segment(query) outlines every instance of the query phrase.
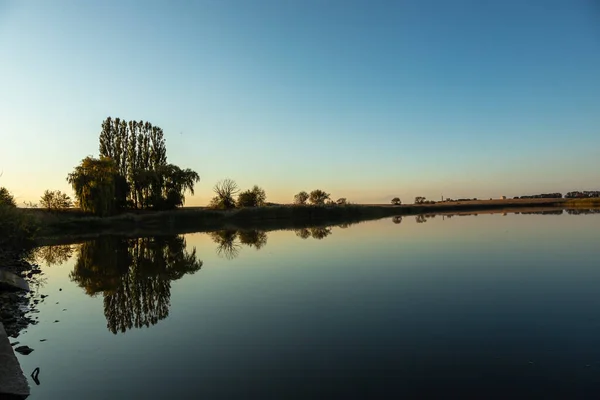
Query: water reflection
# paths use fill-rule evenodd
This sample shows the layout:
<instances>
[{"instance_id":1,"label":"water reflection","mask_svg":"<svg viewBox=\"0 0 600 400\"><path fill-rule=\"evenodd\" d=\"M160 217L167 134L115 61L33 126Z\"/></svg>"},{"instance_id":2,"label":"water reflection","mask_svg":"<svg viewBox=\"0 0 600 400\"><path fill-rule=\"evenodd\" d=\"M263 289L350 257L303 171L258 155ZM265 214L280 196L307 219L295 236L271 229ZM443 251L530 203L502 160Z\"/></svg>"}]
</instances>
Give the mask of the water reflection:
<instances>
[{"instance_id":1,"label":"water reflection","mask_svg":"<svg viewBox=\"0 0 600 400\"><path fill-rule=\"evenodd\" d=\"M100 238L77 245L65 245L40 247L34 251L34 258L39 262L43 262L48 266L62 264L75 254L76 260L73 271L69 275L71 280L79 285L90 296L102 294L104 302L104 312L109 330L114 333L123 332L135 328L148 327L168 317L170 308L171 282L200 270L203 264L196 256L195 248L188 251L183 236L171 236L139 238L135 239L109 236ZM246 230L224 229L207 234L216 245L215 251L218 256L231 261L239 256L244 246L259 250L264 249L268 242L268 232L260 230ZM298 238L322 240L332 235L334 228L347 229L350 224L332 226L310 227L292 230ZM561 210L517 211L510 212L516 214L563 215ZM600 213L600 209L566 209L567 214L589 214ZM435 217L435 213L414 216L416 223L422 224ZM477 213L458 213L456 214L440 214L444 220L456 216L477 216ZM396 216L390 219L395 224L401 224L404 216ZM506 215L507 211L491 212Z\"/></svg>"},{"instance_id":2,"label":"water reflection","mask_svg":"<svg viewBox=\"0 0 600 400\"><path fill-rule=\"evenodd\" d=\"M566 209L566 212L571 215L579 215L596 214L600 214L600 208L596 208L598 209Z\"/></svg>"},{"instance_id":3,"label":"water reflection","mask_svg":"<svg viewBox=\"0 0 600 400\"><path fill-rule=\"evenodd\" d=\"M217 245L216 252L219 256L229 260L236 258L239 254L241 247L238 238L238 234L237 230L222 230L218 231L212 232L208 234Z\"/></svg>"},{"instance_id":4,"label":"water reflection","mask_svg":"<svg viewBox=\"0 0 600 400\"><path fill-rule=\"evenodd\" d=\"M74 250L74 245L57 245L55 246L44 246L36 248L33 250L28 260L32 262L38 263L42 262L48 266L60 265L66 262L70 259L73 254Z\"/></svg>"},{"instance_id":5,"label":"water reflection","mask_svg":"<svg viewBox=\"0 0 600 400\"><path fill-rule=\"evenodd\" d=\"M100 293L104 296L104 312L109 330L114 333L121 332L134 328L148 327L167 317L169 313L171 281L179 279L188 274L192 274L201 269L202 263L196 256L196 250L186 251L186 240L181 236L128 239L108 236L84 243L78 248L77 259L74 269L70 274L70 278L86 291L87 295L96 295Z\"/></svg>"}]
</instances>

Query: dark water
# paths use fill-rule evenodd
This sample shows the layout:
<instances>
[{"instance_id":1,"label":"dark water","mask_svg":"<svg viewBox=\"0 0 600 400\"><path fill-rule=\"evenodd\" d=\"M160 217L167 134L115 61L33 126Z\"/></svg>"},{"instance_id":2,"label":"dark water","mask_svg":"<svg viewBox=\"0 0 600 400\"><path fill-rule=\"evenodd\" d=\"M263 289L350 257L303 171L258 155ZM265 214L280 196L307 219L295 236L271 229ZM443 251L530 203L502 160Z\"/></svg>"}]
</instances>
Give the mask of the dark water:
<instances>
[{"instance_id":1,"label":"dark water","mask_svg":"<svg viewBox=\"0 0 600 400\"><path fill-rule=\"evenodd\" d=\"M559 215L491 215L389 219L350 226L274 232L223 232L148 239L105 238L80 245L38 249L38 257L46 260L40 293L49 295L39 306L39 324L29 327L17 340L36 351L19 359L26 374L40 366L39 386L30 379L32 399L359 398L459 398L469 395L481 398L598 398L600 394L600 215L572 215L563 213Z\"/></svg>"}]
</instances>

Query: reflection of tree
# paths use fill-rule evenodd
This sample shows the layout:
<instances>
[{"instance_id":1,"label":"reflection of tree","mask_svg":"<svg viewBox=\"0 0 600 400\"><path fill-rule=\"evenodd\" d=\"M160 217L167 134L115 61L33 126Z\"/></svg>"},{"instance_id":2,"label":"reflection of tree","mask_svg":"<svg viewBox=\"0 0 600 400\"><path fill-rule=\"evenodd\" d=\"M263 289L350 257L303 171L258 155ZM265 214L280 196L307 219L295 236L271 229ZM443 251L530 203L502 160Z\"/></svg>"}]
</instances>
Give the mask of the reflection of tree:
<instances>
[{"instance_id":1,"label":"reflection of tree","mask_svg":"<svg viewBox=\"0 0 600 400\"><path fill-rule=\"evenodd\" d=\"M308 229L304 228L293 231L297 234L295 235L303 239L306 239L310 237L311 235L310 231Z\"/></svg>"},{"instance_id":2,"label":"reflection of tree","mask_svg":"<svg viewBox=\"0 0 600 400\"><path fill-rule=\"evenodd\" d=\"M125 239L114 237L104 237L85 243L80 247L76 264L70 278L84 288L87 294L94 295L102 292L104 297L104 310L109 330L116 334L133 328L148 327L167 317L170 305L170 282L181 278L186 274L192 274L202 268L202 262L197 260L195 248L190 253L186 249L186 241L181 235L151 238Z\"/></svg>"},{"instance_id":3,"label":"reflection of tree","mask_svg":"<svg viewBox=\"0 0 600 400\"><path fill-rule=\"evenodd\" d=\"M402 222L403 218L402 216L395 216L392 218L392 222L395 224L400 224Z\"/></svg>"},{"instance_id":4,"label":"reflection of tree","mask_svg":"<svg viewBox=\"0 0 600 400\"><path fill-rule=\"evenodd\" d=\"M310 234L313 238L319 240L323 239L328 236L332 233L331 228L327 227L312 227L314 228L309 228Z\"/></svg>"},{"instance_id":5,"label":"reflection of tree","mask_svg":"<svg viewBox=\"0 0 600 400\"><path fill-rule=\"evenodd\" d=\"M69 260L73 253L74 249L72 245L58 245L56 246L44 246L34 249L31 258L33 262L39 263L43 263L47 265L47 266L60 265L64 263Z\"/></svg>"},{"instance_id":6,"label":"reflection of tree","mask_svg":"<svg viewBox=\"0 0 600 400\"><path fill-rule=\"evenodd\" d=\"M257 230L244 230L238 232L238 237L241 243L251 247L255 247L258 250L265 246L268 238L266 232Z\"/></svg>"},{"instance_id":7,"label":"reflection of tree","mask_svg":"<svg viewBox=\"0 0 600 400\"><path fill-rule=\"evenodd\" d=\"M427 222L427 220L425 216L423 215L418 215L414 217L416 218L415 219L417 223L423 223Z\"/></svg>"},{"instance_id":8,"label":"reflection of tree","mask_svg":"<svg viewBox=\"0 0 600 400\"><path fill-rule=\"evenodd\" d=\"M574 215L591 214L595 214L600 213L600 209L566 209L566 212L570 215Z\"/></svg>"},{"instance_id":9,"label":"reflection of tree","mask_svg":"<svg viewBox=\"0 0 600 400\"><path fill-rule=\"evenodd\" d=\"M209 234L213 241L218 245L216 251L219 256L225 258L229 260L236 258L239 254L240 248L241 247L237 240L238 236L238 232L235 230L219 230L221 231L216 231Z\"/></svg>"}]
</instances>

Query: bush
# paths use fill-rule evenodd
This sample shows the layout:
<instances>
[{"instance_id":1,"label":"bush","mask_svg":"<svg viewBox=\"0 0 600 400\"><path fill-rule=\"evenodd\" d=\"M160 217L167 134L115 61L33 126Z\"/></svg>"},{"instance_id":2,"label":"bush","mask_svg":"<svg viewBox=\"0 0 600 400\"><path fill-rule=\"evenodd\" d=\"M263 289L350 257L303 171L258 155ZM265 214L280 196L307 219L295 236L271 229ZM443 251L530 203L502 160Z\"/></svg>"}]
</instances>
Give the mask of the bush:
<instances>
[{"instance_id":1,"label":"bush","mask_svg":"<svg viewBox=\"0 0 600 400\"><path fill-rule=\"evenodd\" d=\"M391 204L396 205L401 205L401 202L400 198L396 197L391 200Z\"/></svg>"},{"instance_id":2,"label":"bush","mask_svg":"<svg viewBox=\"0 0 600 400\"><path fill-rule=\"evenodd\" d=\"M1 201L0 204L0 247L11 246L22 246L31 244L38 229L38 223L32 216L22 209L18 209L14 203L14 198L6 189L0 190Z\"/></svg>"},{"instance_id":3,"label":"bush","mask_svg":"<svg viewBox=\"0 0 600 400\"><path fill-rule=\"evenodd\" d=\"M327 193L321 190L317 189L312 191L309 196L309 201L314 205L323 205L327 202L326 201L330 199L330 194Z\"/></svg>"},{"instance_id":4,"label":"bush","mask_svg":"<svg viewBox=\"0 0 600 400\"><path fill-rule=\"evenodd\" d=\"M238 195L237 206L240 207L257 207L264 206L266 202L266 194L264 190L256 185L252 189L241 193Z\"/></svg>"},{"instance_id":5,"label":"bush","mask_svg":"<svg viewBox=\"0 0 600 400\"><path fill-rule=\"evenodd\" d=\"M341 198L336 201L337 206L338 205L347 205L347 199L345 198Z\"/></svg>"},{"instance_id":6,"label":"bush","mask_svg":"<svg viewBox=\"0 0 600 400\"><path fill-rule=\"evenodd\" d=\"M40 199L40 206L47 209L52 210L62 210L73 207L72 199L64 193L58 190L54 191L46 190L43 195Z\"/></svg>"},{"instance_id":7,"label":"bush","mask_svg":"<svg viewBox=\"0 0 600 400\"><path fill-rule=\"evenodd\" d=\"M308 199L309 199L309 195L307 192L303 191L300 192L294 196L294 204L299 205L305 205Z\"/></svg>"}]
</instances>

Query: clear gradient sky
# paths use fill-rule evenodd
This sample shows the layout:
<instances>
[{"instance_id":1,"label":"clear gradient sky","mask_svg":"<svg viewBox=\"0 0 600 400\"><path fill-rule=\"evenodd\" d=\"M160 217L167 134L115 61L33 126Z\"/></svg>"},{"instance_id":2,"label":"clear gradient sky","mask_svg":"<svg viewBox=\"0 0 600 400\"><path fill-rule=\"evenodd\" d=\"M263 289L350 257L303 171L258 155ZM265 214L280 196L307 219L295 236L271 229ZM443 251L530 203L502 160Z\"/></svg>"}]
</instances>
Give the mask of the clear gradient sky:
<instances>
[{"instance_id":1,"label":"clear gradient sky","mask_svg":"<svg viewBox=\"0 0 600 400\"><path fill-rule=\"evenodd\" d=\"M245 188L257 183L266 189L270 201L289 202L297 191L319 188L354 202L388 202L395 195L410 203L416 195L483 198L557 191L600 189L600 3L595 0L411 0L384 1L320 0L108 1L0 1L0 171L0 186L7 186L20 201L36 201L46 188L72 192L64 178L86 155L97 155L100 124L107 116L149 121L165 130L169 162L196 170L202 176L195 197L188 197L187 205L206 205L215 182L228 176Z\"/></svg>"}]
</instances>

